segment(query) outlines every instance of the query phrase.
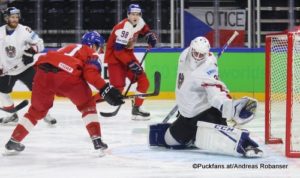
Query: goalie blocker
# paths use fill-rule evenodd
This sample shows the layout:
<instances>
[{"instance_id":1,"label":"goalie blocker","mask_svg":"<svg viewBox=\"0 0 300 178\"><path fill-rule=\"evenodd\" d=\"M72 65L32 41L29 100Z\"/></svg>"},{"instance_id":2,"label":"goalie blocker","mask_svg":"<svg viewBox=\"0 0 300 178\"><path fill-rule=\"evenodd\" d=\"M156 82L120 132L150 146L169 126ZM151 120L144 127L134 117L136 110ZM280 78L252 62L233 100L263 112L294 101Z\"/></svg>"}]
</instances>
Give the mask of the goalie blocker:
<instances>
[{"instance_id":1,"label":"goalie blocker","mask_svg":"<svg viewBox=\"0 0 300 178\"><path fill-rule=\"evenodd\" d=\"M250 138L250 134L247 130L243 130L227 126L226 119L221 116L225 114L224 113L213 107L192 118L186 118L179 114L178 118L173 124L165 123L150 125L149 142L151 146L163 146L168 148L179 149L187 148L191 146L196 146L196 147L210 152L235 156L254 157L262 157L263 153L258 147L258 144ZM233 115L233 119L236 123L241 124L248 122L254 118L255 111L257 106L257 101L251 98L245 97L239 100L233 100L232 111Z\"/></svg>"}]
</instances>

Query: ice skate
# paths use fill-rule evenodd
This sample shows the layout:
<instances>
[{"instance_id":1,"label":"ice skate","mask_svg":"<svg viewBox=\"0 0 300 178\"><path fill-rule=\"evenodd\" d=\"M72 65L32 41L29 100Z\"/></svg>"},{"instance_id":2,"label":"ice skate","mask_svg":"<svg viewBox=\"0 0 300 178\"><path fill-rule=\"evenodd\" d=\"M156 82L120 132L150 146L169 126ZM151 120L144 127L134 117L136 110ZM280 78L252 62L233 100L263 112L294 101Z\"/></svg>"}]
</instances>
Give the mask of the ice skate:
<instances>
[{"instance_id":1,"label":"ice skate","mask_svg":"<svg viewBox=\"0 0 300 178\"><path fill-rule=\"evenodd\" d=\"M132 111L132 120L148 120L150 119L149 115L150 117L150 113L142 110L140 106L133 106Z\"/></svg>"},{"instance_id":2,"label":"ice skate","mask_svg":"<svg viewBox=\"0 0 300 178\"><path fill-rule=\"evenodd\" d=\"M104 150L106 150L108 147L108 145L102 141L101 137L93 137L92 140L95 150L99 150L99 157L101 157L105 155Z\"/></svg>"},{"instance_id":3,"label":"ice skate","mask_svg":"<svg viewBox=\"0 0 300 178\"><path fill-rule=\"evenodd\" d=\"M3 155L13 155L17 154L21 152L25 149L25 146L19 142L12 139L11 139L6 143L5 148L5 153L4 151Z\"/></svg>"},{"instance_id":4,"label":"ice skate","mask_svg":"<svg viewBox=\"0 0 300 178\"><path fill-rule=\"evenodd\" d=\"M4 117L0 118L0 123L4 124L11 123L17 123L18 121L18 116L15 112L13 115L6 117Z\"/></svg>"},{"instance_id":5,"label":"ice skate","mask_svg":"<svg viewBox=\"0 0 300 178\"><path fill-rule=\"evenodd\" d=\"M51 125L55 125L57 122L58 121L49 114L47 114L44 118L43 120L48 124Z\"/></svg>"},{"instance_id":6,"label":"ice skate","mask_svg":"<svg viewBox=\"0 0 300 178\"><path fill-rule=\"evenodd\" d=\"M248 158L261 158L263 155L263 151L261 150L257 147L255 147L250 145L245 148L245 152L244 156Z\"/></svg>"}]
</instances>

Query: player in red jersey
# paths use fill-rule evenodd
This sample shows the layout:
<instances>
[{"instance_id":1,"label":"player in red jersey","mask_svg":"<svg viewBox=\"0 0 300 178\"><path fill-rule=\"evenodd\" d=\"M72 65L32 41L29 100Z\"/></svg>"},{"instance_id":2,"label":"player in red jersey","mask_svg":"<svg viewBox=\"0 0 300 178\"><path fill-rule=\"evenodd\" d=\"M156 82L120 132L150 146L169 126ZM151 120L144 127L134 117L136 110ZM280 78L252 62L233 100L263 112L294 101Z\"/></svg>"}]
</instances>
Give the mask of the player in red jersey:
<instances>
[{"instance_id":1,"label":"player in red jersey","mask_svg":"<svg viewBox=\"0 0 300 178\"><path fill-rule=\"evenodd\" d=\"M145 73L139 62L135 56L133 49L139 35L143 35L146 36L149 47L155 47L157 39L156 35L152 32L150 30L147 24L146 24L141 16L142 14L142 10L138 4L131 4L128 8L127 14L128 18L125 19L116 25L114 27L108 39L104 62L108 64L108 70L110 82L111 84L122 92L125 85L125 81L126 77L133 83L137 82L137 87L136 89L138 93L146 93L149 87L149 82ZM140 106L143 104L143 98L135 98L133 103L132 114L132 120L149 120L150 113L141 110Z\"/></svg>"},{"instance_id":2,"label":"player in red jersey","mask_svg":"<svg viewBox=\"0 0 300 178\"><path fill-rule=\"evenodd\" d=\"M107 144L103 143L101 139L101 132L96 109L96 104L92 97L92 92L88 84L88 83L92 85L100 91L100 95L110 104L116 106L124 103L121 93L104 81L100 74L101 70L101 64L99 61L98 51L103 47L104 39L96 32L87 32L82 39L82 44L74 44L68 45L56 51L51 51L44 55L41 55L36 63L36 73L34 79L31 102L31 105L28 111L20 121L13 132L11 138L5 146L6 150L10 152L19 152L24 150L25 146L20 143L29 133L41 118L43 118L51 107L52 107L55 95L67 97L75 104L77 108L82 114L83 121L85 122L86 128L92 140L95 149L103 150L107 148Z\"/></svg>"}]
</instances>

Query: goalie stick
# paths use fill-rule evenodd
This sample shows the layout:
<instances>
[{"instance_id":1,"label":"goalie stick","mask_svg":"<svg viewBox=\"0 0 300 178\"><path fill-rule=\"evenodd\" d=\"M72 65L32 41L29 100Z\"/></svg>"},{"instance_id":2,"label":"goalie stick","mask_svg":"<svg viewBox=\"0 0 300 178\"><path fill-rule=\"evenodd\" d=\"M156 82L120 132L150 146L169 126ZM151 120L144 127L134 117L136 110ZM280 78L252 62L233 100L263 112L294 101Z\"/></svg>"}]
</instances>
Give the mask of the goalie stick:
<instances>
[{"instance_id":1,"label":"goalie stick","mask_svg":"<svg viewBox=\"0 0 300 178\"><path fill-rule=\"evenodd\" d=\"M217 59L219 59L221 56L231 43L231 42L240 34L236 31L235 30L233 34L226 43L218 53L217 55ZM162 122L163 123L167 123L168 121L178 109L178 105L175 105L172 109L164 119Z\"/></svg>"},{"instance_id":2,"label":"goalie stick","mask_svg":"<svg viewBox=\"0 0 300 178\"><path fill-rule=\"evenodd\" d=\"M119 105L115 111L108 113L100 112L100 115L104 117L111 117L116 115L120 109L122 105ZM146 51L140 63L140 65L142 65L149 51L149 49L146 49ZM130 88L131 88L131 87L133 83L134 82L130 82L130 84L126 90L125 94L123 95L126 96L127 96L128 93Z\"/></svg>"},{"instance_id":3,"label":"goalie stick","mask_svg":"<svg viewBox=\"0 0 300 178\"><path fill-rule=\"evenodd\" d=\"M162 122L163 123L167 123L167 122L175 113L178 109L178 105L175 105L171 111L169 113L164 119Z\"/></svg>"},{"instance_id":4,"label":"goalie stick","mask_svg":"<svg viewBox=\"0 0 300 178\"><path fill-rule=\"evenodd\" d=\"M8 110L3 108L0 108L1 111L4 111L10 113L14 113L22 109L26 106L28 105L28 100L24 100L21 102L16 106L12 109Z\"/></svg>"}]
</instances>

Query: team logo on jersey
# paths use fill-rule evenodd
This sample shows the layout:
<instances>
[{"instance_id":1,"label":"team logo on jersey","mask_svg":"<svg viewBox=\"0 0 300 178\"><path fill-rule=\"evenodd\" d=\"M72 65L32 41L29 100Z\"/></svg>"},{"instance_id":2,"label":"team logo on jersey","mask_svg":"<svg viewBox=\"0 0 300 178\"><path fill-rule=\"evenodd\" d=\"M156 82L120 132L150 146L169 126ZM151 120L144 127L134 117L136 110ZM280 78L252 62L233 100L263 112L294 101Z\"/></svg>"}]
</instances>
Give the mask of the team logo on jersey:
<instances>
[{"instance_id":1,"label":"team logo on jersey","mask_svg":"<svg viewBox=\"0 0 300 178\"><path fill-rule=\"evenodd\" d=\"M178 80L178 85L177 83L178 89L180 89L182 84L184 80L184 76L183 73L179 73Z\"/></svg>"},{"instance_id":2,"label":"team logo on jersey","mask_svg":"<svg viewBox=\"0 0 300 178\"><path fill-rule=\"evenodd\" d=\"M13 46L9 46L5 47L5 49L6 53L9 58L14 58L16 55L16 48Z\"/></svg>"}]
</instances>

